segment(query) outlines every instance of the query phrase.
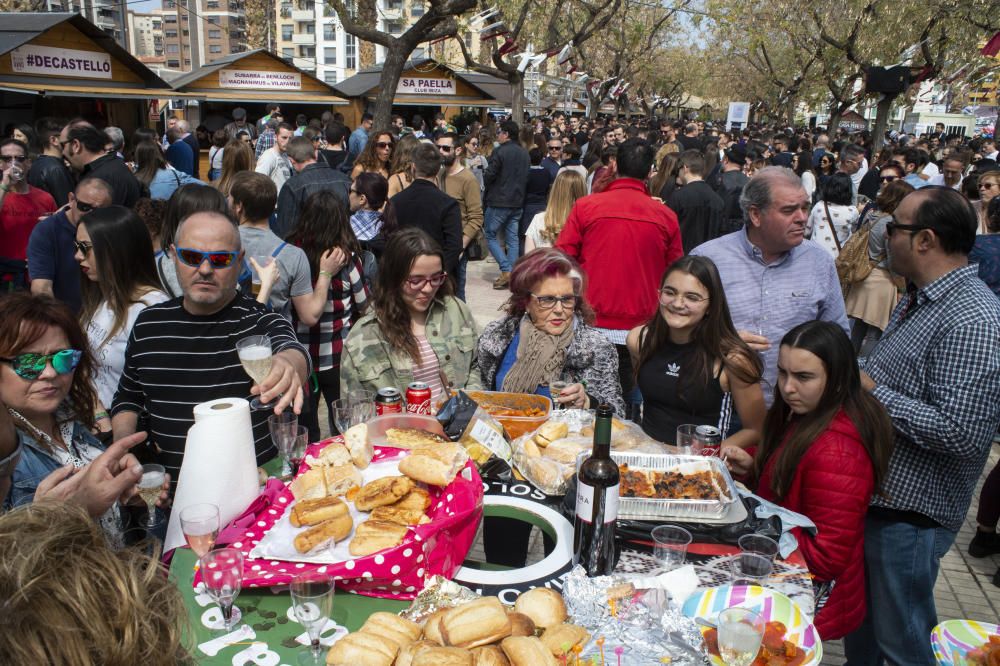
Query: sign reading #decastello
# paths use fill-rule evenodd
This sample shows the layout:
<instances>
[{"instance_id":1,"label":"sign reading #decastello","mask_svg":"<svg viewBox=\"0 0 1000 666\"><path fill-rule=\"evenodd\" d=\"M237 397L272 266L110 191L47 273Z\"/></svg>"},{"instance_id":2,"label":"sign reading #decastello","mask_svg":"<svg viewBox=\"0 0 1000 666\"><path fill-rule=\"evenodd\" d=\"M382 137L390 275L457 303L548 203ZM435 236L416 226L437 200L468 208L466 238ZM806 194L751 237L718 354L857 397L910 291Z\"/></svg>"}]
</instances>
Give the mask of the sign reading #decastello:
<instances>
[{"instance_id":1,"label":"sign reading #decastello","mask_svg":"<svg viewBox=\"0 0 1000 666\"><path fill-rule=\"evenodd\" d=\"M301 76L298 72L275 71L243 70L221 69L219 73L219 85L224 88L294 90L301 90Z\"/></svg>"},{"instance_id":2,"label":"sign reading #decastello","mask_svg":"<svg viewBox=\"0 0 1000 666\"><path fill-rule=\"evenodd\" d=\"M13 72L59 76L70 76L77 78L112 79L111 56L105 53L30 45L26 45L10 51Z\"/></svg>"},{"instance_id":3,"label":"sign reading #decastello","mask_svg":"<svg viewBox=\"0 0 1000 666\"><path fill-rule=\"evenodd\" d=\"M442 95L456 95L456 90L455 81L451 79L435 78L401 77L397 87L397 93L403 94Z\"/></svg>"}]
</instances>

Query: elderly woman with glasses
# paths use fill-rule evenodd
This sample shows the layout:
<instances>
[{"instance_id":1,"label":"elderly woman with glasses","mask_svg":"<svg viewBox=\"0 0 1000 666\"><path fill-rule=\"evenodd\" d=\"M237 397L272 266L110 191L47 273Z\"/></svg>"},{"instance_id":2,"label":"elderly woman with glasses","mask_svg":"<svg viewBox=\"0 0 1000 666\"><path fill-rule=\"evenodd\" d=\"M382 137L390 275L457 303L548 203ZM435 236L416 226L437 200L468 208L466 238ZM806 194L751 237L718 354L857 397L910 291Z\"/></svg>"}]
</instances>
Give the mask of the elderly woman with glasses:
<instances>
[{"instance_id":1,"label":"elderly woman with glasses","mask_svg":"<svg viewBox=\"0 0 1000 666\"><path fill-rule=\"evenodd\" d=\"M620 416L625 411L618 375L618 360L614 347L602 334L591 326L593 312L584 299L585 277L581 269L570 257L553 248L539 248L523 256L514 264L509 285L511 296L506 305L506 316L487 325L479 341L478 352L483 385L491 390L545 395L567 408L592 408L601 403L609 403ZM554 381L566 385L554 396L550 387Z\"/></svg>"},{"instance_id":2,"label":"elderly woman with glasses","mask_svg":"<svg viewBox=\"0 0 1000 666\"><path fill-rule=\"evenodd\" d=\"M979 195L978 201L972 201L972 205L976 210L978 217L979 225L977 231L977 235L994 233L990 228L990 222L988 212L990 203L1000 192L1000 170L993 170L980 174L977 183L977 187Z\"/></svg>"}]
</instances>

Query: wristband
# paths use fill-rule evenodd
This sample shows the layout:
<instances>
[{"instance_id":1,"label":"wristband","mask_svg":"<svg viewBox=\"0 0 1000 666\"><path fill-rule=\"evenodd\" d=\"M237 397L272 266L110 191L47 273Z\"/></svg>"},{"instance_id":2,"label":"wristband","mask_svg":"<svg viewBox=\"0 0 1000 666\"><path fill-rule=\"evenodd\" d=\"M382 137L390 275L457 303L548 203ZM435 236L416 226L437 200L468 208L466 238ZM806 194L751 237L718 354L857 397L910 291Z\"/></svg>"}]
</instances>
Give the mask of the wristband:
<instances>
[{"instance_id":1,"label":"wristband","mask_svg":"<svg viewBox=\"0 0 1000 666\"><path fill-rule=\"evenodd\" d=\"M100 420L104 419L109 418L109 415L107 411L97 411L99 412L95 412L94 416L95 420Z\"/></svg>"},{"instance_id":2,"label":"wristband","mask_svg":"<svg viewBox=\"0 0 1000 666\"><path fill-rule=\"evenodd\" d=\"M319 276L325 276L331 279L331 281L334 276L333 272L323 270L319 271Z\"/></svg>"}]
</instances>

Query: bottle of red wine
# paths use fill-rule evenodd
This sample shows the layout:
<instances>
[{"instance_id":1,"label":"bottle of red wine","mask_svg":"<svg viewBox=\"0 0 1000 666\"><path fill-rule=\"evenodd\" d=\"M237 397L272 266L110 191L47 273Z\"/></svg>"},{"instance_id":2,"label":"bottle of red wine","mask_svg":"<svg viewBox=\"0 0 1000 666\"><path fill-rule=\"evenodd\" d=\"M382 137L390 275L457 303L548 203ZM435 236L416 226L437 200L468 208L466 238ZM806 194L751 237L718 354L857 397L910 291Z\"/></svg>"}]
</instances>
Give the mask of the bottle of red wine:
<instances>
[{"instance_id":1,"label":"bottle of red wine","mask_svg":"<svg viewBox=\"0 0 1000 666\"><path fill-rule=\"evenodd\" d=\"M574 565L580 563L591 577L611 574L617 562L617 554L615 544L615 523L618 511L620 476L618 466L610 457L612 413L611 407L605 403L597 407L592 456L584 461L578 475L575 518L574 523Z\"/></svg>"}]
</instances>

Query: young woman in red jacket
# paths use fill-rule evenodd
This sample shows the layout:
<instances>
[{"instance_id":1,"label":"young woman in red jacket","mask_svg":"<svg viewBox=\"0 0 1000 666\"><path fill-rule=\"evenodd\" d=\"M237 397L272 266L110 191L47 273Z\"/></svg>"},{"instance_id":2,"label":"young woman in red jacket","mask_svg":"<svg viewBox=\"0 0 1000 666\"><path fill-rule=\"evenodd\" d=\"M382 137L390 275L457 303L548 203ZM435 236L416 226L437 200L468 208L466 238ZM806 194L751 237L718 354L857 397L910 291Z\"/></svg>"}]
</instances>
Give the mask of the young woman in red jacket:
<instances>
[{"instance_id":1,"label":"young woman in red jacket","mask_svg":"<svg viewBox=\"0 0 1000 666\"><path fill-rule=\"evenodd\" d=\"M793 530L810 571L818 582L835 582L829 598L814 622L823 640L839 639L859 626L865 615L864 522L869 503L884 477L892 451L893 431L889 417L879 402L862 390L853 345L840 327L830 322L811 321L795 327L782 338L778 360L778 378L774 402L766 417L761 445L754 455L732 446L723 449L735 473L752 473L759 496L809 517L818 526L815 537L799 529Z\"/></svg>"}]
</instances>

